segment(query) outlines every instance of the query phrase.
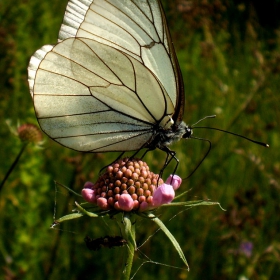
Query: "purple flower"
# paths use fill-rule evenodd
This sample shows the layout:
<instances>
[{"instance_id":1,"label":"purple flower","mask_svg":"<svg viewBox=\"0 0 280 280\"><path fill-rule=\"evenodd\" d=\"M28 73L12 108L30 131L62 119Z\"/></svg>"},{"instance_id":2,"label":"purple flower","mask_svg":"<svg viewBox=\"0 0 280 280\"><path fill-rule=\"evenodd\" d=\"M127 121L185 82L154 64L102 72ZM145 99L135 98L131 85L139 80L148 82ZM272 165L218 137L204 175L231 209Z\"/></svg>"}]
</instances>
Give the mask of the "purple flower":
<instances>
[{"instance_id":1,"label":"purple flower","mask_svg":"<svg viewBox=\"0 0 280 280\"><path fill-rule=\"evenodd\" d=\"M246 257L250 258L252 254L253 247L253 243L248 241L243 241L245 242L241 242L239 249L239 251L240 253L245 255Z\"/></svg>"},{"instance_id":2,"label":"purple flower","mask_svg":"<svg viewBox=\"0 0 280 280\"><path fill-rule=\"evenodd\" d=\"M84 188L88 188L93 189L94 185L92 182L88 181L84 184Z\"/></svg>"}]
</instances>

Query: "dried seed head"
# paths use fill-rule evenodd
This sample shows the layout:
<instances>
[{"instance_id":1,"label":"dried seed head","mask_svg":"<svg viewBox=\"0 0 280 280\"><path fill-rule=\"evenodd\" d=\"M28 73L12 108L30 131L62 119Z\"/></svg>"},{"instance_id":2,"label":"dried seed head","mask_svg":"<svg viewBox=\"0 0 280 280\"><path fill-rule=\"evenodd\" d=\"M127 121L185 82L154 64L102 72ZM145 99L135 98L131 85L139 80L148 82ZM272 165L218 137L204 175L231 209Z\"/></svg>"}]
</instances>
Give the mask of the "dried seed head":
<instances>
[{"instance_id":1,"label":"dried seed head","mask_svg":"<svg viewBox=\"0 0 280 280\"><path fill-rule=\"evenodd\" d=\"M22 142L30 142L38 144L38 143L42 141L43 138L42 133L37 126L36 126L32 124L22 124L17 130L18 135Z\"/></svg>"}]
</instances>

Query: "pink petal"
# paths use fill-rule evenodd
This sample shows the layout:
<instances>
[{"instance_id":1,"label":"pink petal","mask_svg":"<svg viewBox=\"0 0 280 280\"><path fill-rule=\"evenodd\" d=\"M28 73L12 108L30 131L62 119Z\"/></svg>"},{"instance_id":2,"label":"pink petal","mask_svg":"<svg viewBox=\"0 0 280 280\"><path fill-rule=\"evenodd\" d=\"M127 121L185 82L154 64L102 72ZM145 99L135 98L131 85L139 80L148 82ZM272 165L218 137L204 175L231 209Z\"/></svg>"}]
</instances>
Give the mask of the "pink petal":
<instances>
[{"instance_id":1,"label":"pink petal","mask_svg":"<svg viewBox=\"0 0 280 280\"><path fill-rule=\"evenodd\" d=\"M103 210L108 210L110 208L108 204L107 199L102 197L99 197L97 200L97 205Z\"/></svg>"},{"instance_id":2,"label":"pink petal","mask_svg":"<svg viewBox=\"0 0 280 280\"><path fill-rule=\"evenodd\" d=\"M146 201L145 201L141 203L139 209L140 213L141 212L148 210L150 206Z\"/></svg>"},{"instance_id":3,"label":"pink petal","mask_svg":"<svg viewBox=\"0 0 280 280\"><path fill-rule=\"evenodd\" d=\"M139 201L135 200L133 202L134 206L133 204L133 210L138 210L139 209L139 205L140 205Z\"/></svg>"},{"instance_id":4,"label":"pink petal","mask_svg":"<svg viewBox=\"0 0 280 280\"><path fill-rule=\"evenodd\" d=\"M153 195L153 202L154 206L160 206L160 205L169 203L173 200L175 196L175 192L172 186L167 184L162 184L156 189Z\"/></svg>"},{"instance_id":5,"label":"pink petal","mask_svg":"<svg viewBox=\"0 0 280 280\"><path fill-rule=\"evenodd\" d=\"M127 194L121 194L118 201L120 209L124 211L131 211L133 209L134 205L133 198L132 200L131 195Z\"/></svg>"},{"instance_id":6,"label":"pink petal","mask_svg":"<svg viewBox=\"0 0 280 280\"><path fill-rule=\"evenodd\" d=\"M121 211L119 204L119 203L117 200L114 204L114 208L117 210Z\"/></svg>"},{"instance_id":7,"label":"pink petal","mask_svg":"<svg viewBox=\"0 0 280 280\"><path fill-rule=\"evenodd\" d=\"M174 190L177 190L180 186L182 182L182 179L177 175L170 175L167 179L165 183L165 184L172 185Z\"/></svg>"},{"instance_id":8,"label":"pink petal","mask_svg":"<svg viewBox=\"0 0 280 280\"><path fill-rule=\"evenodd\" d=\"M81 191L83 197L87 202L92 203L96 203L96 199L95 190L87 188L82 189L82 193Z\"/></svg>"},{"instance_id":9,"label":"pink petal","mask_svg":"<svg viewBox=\"0 0 280 280\"><path fill-rule=\"evenodd\" d=\"M92 189L94 185L92 182L87 181L84 185L84 188L88 188Z\"/></svg>"}]
</instances>

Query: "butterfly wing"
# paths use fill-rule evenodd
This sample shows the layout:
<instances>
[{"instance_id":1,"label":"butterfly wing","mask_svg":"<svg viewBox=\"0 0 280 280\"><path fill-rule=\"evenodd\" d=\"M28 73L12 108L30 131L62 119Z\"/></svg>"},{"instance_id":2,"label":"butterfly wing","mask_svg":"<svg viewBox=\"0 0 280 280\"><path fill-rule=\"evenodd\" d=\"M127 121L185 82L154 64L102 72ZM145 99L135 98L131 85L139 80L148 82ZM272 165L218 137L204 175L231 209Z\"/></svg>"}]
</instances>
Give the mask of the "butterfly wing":
<instances>
[{"instance_id":1,"label":"butterfly wing","mask_svg":"<svg viewBox=\"0 0 280 280\"><path fill-rule=\"evenodd\" d=\"M166 37L166 42L168 46L170 60L171 60L176 86L176 99L175 110L173 115L172 118L175 123L175 126L179 125L183 119L185 103L185 95L183 78L175 50L172 41L168 26L166 20L163 9L161 4L159 3L160 10L161 10L164 32L164 33Z\"/></svg>"},{"instance_id":2,"label":"butterfly wing","mask_svg":"<svg viewBox=\"0 0 280 280\"><path fill-rule=\"evenodd\" d=\"M71 0L68 4L59 35L59 43L55 46L45 46L38 50L30 60L29 71L29 78L30 90L33 97L35 110L41 127L51 138L65 146L81 151L93 152L135 150L148 145L153 136L155 125L159 124L164 127L170 122L170 118L174 113L177 102L178 81L174 65L174 50L168 32L160 4L154 1L103 1Z\"/></svg>"}]
</instances>

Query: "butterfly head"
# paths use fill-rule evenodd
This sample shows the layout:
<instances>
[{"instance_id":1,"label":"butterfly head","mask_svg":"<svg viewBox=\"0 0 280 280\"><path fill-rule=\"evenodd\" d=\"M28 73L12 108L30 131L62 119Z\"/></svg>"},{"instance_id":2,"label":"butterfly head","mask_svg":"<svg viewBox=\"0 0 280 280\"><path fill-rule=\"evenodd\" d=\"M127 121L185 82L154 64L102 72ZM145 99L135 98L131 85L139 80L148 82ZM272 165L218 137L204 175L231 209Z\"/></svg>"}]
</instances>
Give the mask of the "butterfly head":
<instances>
[{"instance_id":1,"label":"butterfly head","mask_svg":"<svg viewBox=\"0 0 280 280\"><path fill-rule=\"evenodd\" d=\"M191 137L193 133L193 131L190 127L186 126L185 128L185 132L182 136L182 138L186 139L191 138Z\"/></svg>"}]
</instances>

